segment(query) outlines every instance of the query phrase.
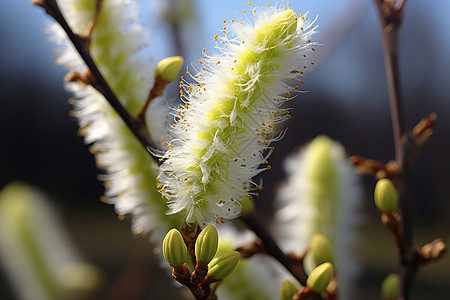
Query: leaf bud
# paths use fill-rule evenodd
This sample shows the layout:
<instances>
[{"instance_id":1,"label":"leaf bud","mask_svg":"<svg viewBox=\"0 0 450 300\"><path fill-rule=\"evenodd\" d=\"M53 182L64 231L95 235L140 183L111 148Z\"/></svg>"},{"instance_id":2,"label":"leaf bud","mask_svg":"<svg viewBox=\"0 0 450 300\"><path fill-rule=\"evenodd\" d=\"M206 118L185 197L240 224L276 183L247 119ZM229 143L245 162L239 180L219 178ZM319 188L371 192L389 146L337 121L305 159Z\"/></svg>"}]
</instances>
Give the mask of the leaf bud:
<instances>
[{"instance_id":1,"label":"leaf bud","mask_svg":"<svg viewBox=\"0 0 450 300\"><path fill-rule=\"evenodd\" d=\"M308 252L311 256L314 264L314 267L319 265L325 262L329 262L333 263L334 261L333 247L331 243L327 237L319 233L315 233L311 239Z\"/></svg>"},{"instance_id":2,"label":"leaf bud","mask_svg":"<svg viewBox=\"0 0 450 300\"><path fill-rule=\"evenodd\" d=\"M176 229L171 229L166 235L163 241L163 253L164 257L169 264L174 268L180 267L186 262L187 258L187 248L182 236L180 232Z\"/></svg>"},{"instance_id":3,"label":"leaf bud","mask_svg":"<svg viewBox=\"0 0 450 300\"><path fill-rule=\"evenodd\" d=\"M396 188L390 179L383 178L379 180L376 185L374 195L375 204L380 211L383 212L389 213L393 211L397 210L398 204L398 193Z\"/></svg>"},{"instance_id":4,"label":"leaf bud","mask_svg":"<svg viewBox=\"0 0 450 300\"><path fill-rule=\"evenodd\" d=\"M216 256L208 265L208 273L206 277L212 282L222 280L229 276L236 266L239 261L240 257L239 252L235 251L227 251L229 252L222 253Z\"/></svg>"},{"instance_id":5,"label":"leaf bud","mask_svg":"<svg viewBox=\"0 0 450 300\"><path fill-rule=\"evenodd\" d=\"M212 225L208 225L201 231L196 240L195 245L195 253L197 260L203 262L201 263L207 264L213 259L217 251L218 247L218 234L216 228Z\"/></svg>"},{"instance_id":6,"label":"leaf bud","mask_svg":"<svg viewBox=\"0 0 450 300\"><path fill-rule=\"evenodd\" d=\"M290 300L295 293L297 293L298 289L298 288L293 282L289 280L286 280L282 282L280 288L280 299L283 300Z\"/></svg>"},{"instance_id":7,"label":"leaf bud","mask_svg":"<svg viewBox=\"0 0 450 300\"><path fill-rule=\"evenodd\" d=\"M159 61L155 69L155 76L160 78L169 82L171 82L176 79L179 73L184 61L183 57L179 56L172 56L174 57L170 57L160 60L162 61Z\"/></svg>"},{"instance_id":8,"label":"leaf bud","mask_svg":"<svg viewBox=\"0 0 450 300\"><path fill-rule=\"evenodd\" d=\"M381 287L382 300L390 300L397 299L399 293L400 279L399 275L394 273L392 273L386 277L383 281Z\"/></svg>"},{"instance_id":9,"label":"leaf bud","mask_svg":"<svg viewBox=\"0 0 450 300\"><path fill-rule=\"evenodd\" d=\"M332 264L329 262L325 262L314 269L310 274L308 278L306 283L309 288L313 291L317 293L321 293L322 292L326 289L333 278L334 269Z\"/></svg>"}]
</instances>

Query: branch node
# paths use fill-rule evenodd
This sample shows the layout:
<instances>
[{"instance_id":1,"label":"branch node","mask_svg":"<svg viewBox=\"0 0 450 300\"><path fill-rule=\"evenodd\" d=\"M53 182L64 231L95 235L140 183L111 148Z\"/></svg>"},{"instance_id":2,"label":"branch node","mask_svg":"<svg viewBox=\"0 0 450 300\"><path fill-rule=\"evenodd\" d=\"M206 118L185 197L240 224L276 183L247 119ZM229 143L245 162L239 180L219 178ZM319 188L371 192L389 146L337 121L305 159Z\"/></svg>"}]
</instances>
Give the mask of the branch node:
<instances>
[{"instance_id":1,"label":"branch node","mask_svg":"<svg viewBox=\"0 0 450 300\"><path fill-rule=\"evenodd\" d=\"M262 242L260 238L246 245L237 248L236 251L240 252L241 258L249 258L258 253L265 253L266 251Z\"/></svg>"},{"instance_id":2,"label":"branch node","mask_svg":"<svg viewBox=\"0 0 450 300\"><path fill-rule=\"evenodd\" d=\"M430 262L434 262L438 260L443 257L447 250L447 246L444 241L440 238L439 238L421 247L418 251L420 256L420 260L419 262L420 264L424 264Z\"/></svg>"},{"instance_id":3,"label":"branch node","mask_svg":"<svg viewBox=\"0 0 450 300\"><path fill-rule=\"evenodd\" d=\"M351 163L355 166L358 173L362 175L371 175L377 178L390 178L392 175L391 171L395 170L392 165L385 165L382 161L373 160L358 156L351 156L349 159Z\"/></svg>"},{"instance_id":4,"label":"branch node","mask_svg":"<svg viewBox=\"0 0 450 300\"><path fill-rule=\"evenodd\" d=\"M413 142L416 147L420 147L426 143L429 138L433 133L433 128L434 124L437 119L437 114L433 113L427 117L423 118L414 128L412 131L412 138Z\"/></svg>"},{"instance_id":5,"label":"branch node","mask_svg":"<svg viewBox=\"0 0 450 300\"><path fill-rule=\"evenodd\" d=\"M162 79L160 76L156 76L155 80L154 85L150 91L145 104L140 112L137 117L139 119L145 124L146 122L145 116L149 105L153 99L162 95L164 91L166 86L170 81Z\"/></svg>"}]
</instances>

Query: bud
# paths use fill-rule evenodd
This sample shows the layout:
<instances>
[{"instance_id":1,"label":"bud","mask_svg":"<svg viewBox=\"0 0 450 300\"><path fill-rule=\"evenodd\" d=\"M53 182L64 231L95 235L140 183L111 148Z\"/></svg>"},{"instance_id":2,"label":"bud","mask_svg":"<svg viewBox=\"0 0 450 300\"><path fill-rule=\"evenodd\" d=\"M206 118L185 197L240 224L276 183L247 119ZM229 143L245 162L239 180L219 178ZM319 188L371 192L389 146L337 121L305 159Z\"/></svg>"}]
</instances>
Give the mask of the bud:
<instances>
[{"instance_id":1,"label":"bud","mask_svg":"<svg viewBox=\"0 0 450 300\"><path fill-rule=\"evenodd\" d=\"M182 236L180 232L176 229L171 229L164 238L163 243L163 253L164 257L169 264L174 268L182 266L186 262L187 258L187 248L185 244Z\"/></svg>"},{"instance_id":2,"label":"bud","mask_svg":"<svg viewBox=\"0 0 450 300\"><path fill-rule=\"evenodd\" d=\"M423 246L419 251L420 255L424 262L435 260L439 259L440 258L444 255L447 250L447 246L440 237L431 242Z\"/></svg>"},{"instance_id":3,"label":"bud","mask_svg":"<svg viewBox=\"0 0 450 300\"><path fill-rule=\"evenodd\" d=\"M334 269L332 264L329 262L327 262L320 265L313 270L310 274L308 278L306 283L308 287L312 290L317 293L320 293L326 289L333 278Z\"/></svg>"},{"instance_id":4,"label":"bud","mask_svg":"<svg viewBox=\"0 0 450 300\"><path fill-rule=\"evenodd\" d=\"M327 237L318 233L313 235L311 239L308 252L312 257L313 262L315 267L325 262L329 262L333 263L334 261L333 247L332 247L331 243Z\"/></svg>"},{"instance_id":5,"label":"bud","mask_svg":"<svg viewBox=\"0 0 450 300\"><path fill-rule=\"evenodd\" d=\"M282 282L280 288L280 299L283 300L290 300L294 294L298 291L298 287L291 281L290 280L286 280Z\"/></svg>"},{"instance_id":6,"label":"bud","mask_svg":"<svg viewBox=\"0 0 450 300\"><path fill-rule=\"evenodd\" d=\"M400 279L399 275L394 273L392 273L386 277L382 283L381 288L382 299L385 300L397 299L399 293Z\"/></svg>"},{"instance_id":7,"label":"bud","mask_svg":"<svg viewBox=\"0 0 450 300\"><path fill-rule=\"evenodd\" d=\"M174 57L170 57L160 60L155 69L155 76L160 78L169 82L171 82L176 79L184 62L183 57L179 56L172 56Z\"/></svg>"},{"instance_id":8,"label":"bud","mask_svg":"<svg viewBox=\"0 0 450 300\"><path fill-rule=\"evenodd\" d=\"M235 251L230 251L217 255L208 265L209 270L206 277L210 279L208 280L211 282L222 280L229 276L236 266L239 261L240 257L239 252Z\"/></svg>"},{"instance_id":9,"label":"bud","mask_svg":"<svg viewBox=\"0 0 450 300\"><path fill-rule=\"evenodd\" d=\"M213 259L217 251L218 245L218 234L216 228L212 225L208 225L199 234L195 243L195 253L197 260L207 264Z\"/></svg>"},{"instance_id":10,"label":"bud","mask_svg":"<svg viewBox=\"0 0 450 300\"><path fill-rule=\"evenodd\" d=\"M398 206L398 193L396 188L390 179L380 179L377 183L375 189L374 196L375 204L380 211L383 212L389 213L396 210Z\"/></svg>"}]
</instances>

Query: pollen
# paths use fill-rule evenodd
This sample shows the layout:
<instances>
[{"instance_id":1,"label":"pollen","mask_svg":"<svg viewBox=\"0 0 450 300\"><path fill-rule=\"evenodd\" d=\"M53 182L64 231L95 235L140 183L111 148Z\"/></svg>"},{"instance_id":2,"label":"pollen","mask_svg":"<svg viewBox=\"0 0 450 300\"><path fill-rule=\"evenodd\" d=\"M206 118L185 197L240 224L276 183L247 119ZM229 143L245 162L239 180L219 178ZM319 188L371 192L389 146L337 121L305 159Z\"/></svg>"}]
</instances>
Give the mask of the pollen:
<instances>
[{"instance_id":1,"label":"pollen","mask_svg":"<svg viewBox=\"0 0 450 300\"><path fill-rule=\"evenodd\" d=\"M271 3L267 3L267 6L270 7L271 5Z\"/></svg>"},{"instance_id":2,"label":"pollen","mask_svg":"<svg viewBox=\"0 0 450 300\"><path fill-rule=\"evenodd\" d=\"M218 37L218 35L214 35L214 40L217 41Z\"/></svg>"}]
</instances>

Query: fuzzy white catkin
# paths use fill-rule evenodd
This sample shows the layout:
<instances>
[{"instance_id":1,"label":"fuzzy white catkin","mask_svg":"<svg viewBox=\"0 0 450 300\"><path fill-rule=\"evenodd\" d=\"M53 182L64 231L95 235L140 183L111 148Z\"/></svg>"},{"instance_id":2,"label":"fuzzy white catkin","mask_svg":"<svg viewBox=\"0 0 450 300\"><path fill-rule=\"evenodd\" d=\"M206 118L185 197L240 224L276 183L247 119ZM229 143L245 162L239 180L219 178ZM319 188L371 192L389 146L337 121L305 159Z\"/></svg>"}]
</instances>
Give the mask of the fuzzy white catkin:
<instances>
[{"instance_id":1,"label":"fuzzy white catkin","mask_svg":"<svg viewBox=\"0 0 450 300\"><path fill-rule=\"evenodd\" d=\"M84 136L86 143L91 144L90 150L95 156L97 164L105 172L98 177L104 182L106 190L102 200L115 205L116 212L121 216L132 215L132 231L137 234L152 233L150 237L156 244L160 244L165 234L170 228L179 226L181 219L177 216L164 216L167 209L165 201L156 190L157 165L100 93L90 86L77 82L70 82L65 85L75 98L73 114L77 119L80 126L80 133ZM139 24L138 9L135 1L103 0L100 14L91 38L90 52L103 75L123 105L131 115L136 115L142 109L149 90L153 83L154 66L148 58L137 57L138 52L148 44L148 32ZM85 33L94 13L95 1L85 0L58 0L64 14L75 33ZM57 62L73 70L83 73L86 69L85 65L58 25L54 24L50 28L50 38L58 44L57 55ZM147 120L148 127L152 129L162 127L152 119Z\"/></svg>"},{"instance_id":2,"label":"fuzzy white catkin","mask_svg":"<svg viewBox=\"0 0 450 300\"><path fill-rule=\"evenodd\" d=\"M341 145L325 136L319 136L303 149L286 160L285 165L288 177L277 193L276 202L279 208L275 216L275 229L281 246L288 253L300 254L305 250L314 234L319 233L323 234L330 239L334 247L339 288L338 292L341 299L351 299L351 276L355 276L357 269L351 250L355 236L355 227L361 218L357 216L357 207L362 195L359 180L353 168L345 155L345 150Z\"/></svg>"},{"instance_id":3,"label":"fuzzy white catkin","mask_svg":"<svg viewBox=\"0 0 450 300\"><path fill-rule=\"evenodd\" d=\"M69 244L55 213L48 203L47 199L38 191L24 184L16 182L8 185L0 192L0 262L5 267L6 273L11 280L17 294L21 299L46 300L69 299L63 290L58 280L59 273L63 267L79 261Z\"/></svg>"},{"instance_id":4,"label":"fuzzy white catkin","mask_svg":"<svg viewBox=\"0 0 450 300\"><path fill-rule=\"evenodd\" d=\"M252 198L262 188L251 179L255 176L270 167L267 160L274 148L269 145L273 142L279 140L284 133L276 127L290 117L289 110L280 106L285 102L292 99L298 91L305 71L312 63L309 56L314 50L314 44L310 39L314 32L315 24L305 14L298 15L288 7L281 7L273 5L262 8L251 8L247 13L251 15L246 21L224 20L223 36L214 36L219 54L208 54L204 48L202 57L194 73L187 72L195 82L180 81L181 97L186 104L173 112L175 119L170 138L167 142L167 151L162 155L163 161L159 178L161 194L169 201L170 213L183 212L189 224L219 223L240 216L243 211L253 205Z\"/></svg>"}]
</instances>

